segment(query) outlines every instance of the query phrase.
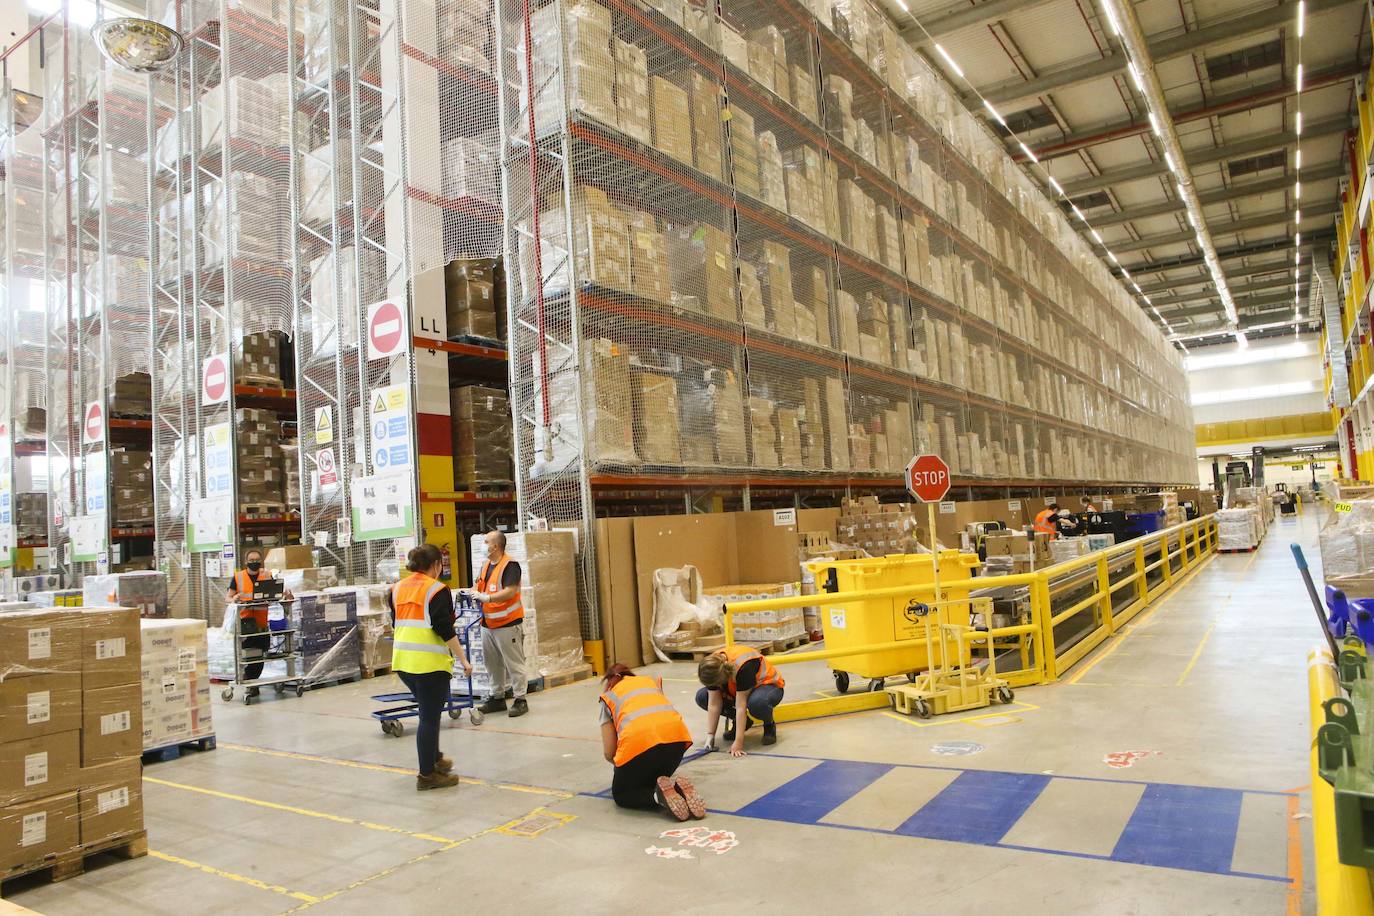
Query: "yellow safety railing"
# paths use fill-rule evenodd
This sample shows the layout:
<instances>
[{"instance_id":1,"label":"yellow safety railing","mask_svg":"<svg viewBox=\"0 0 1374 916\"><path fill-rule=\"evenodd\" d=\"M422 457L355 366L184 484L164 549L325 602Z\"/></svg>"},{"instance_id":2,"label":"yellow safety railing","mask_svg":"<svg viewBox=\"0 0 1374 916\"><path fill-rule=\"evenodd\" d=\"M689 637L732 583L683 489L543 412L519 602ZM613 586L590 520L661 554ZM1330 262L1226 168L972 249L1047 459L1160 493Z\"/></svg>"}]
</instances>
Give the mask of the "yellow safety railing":
<instances>
[{"instance_id":1,"label":"yellow safety railing","mask_svg":"<svg viewBox=\"0 0 1374 916\"><path fill-rule=\"evenodd\" d=\"M978 636L986 651L1020 650L1021 669L1004 668L1004 660L998 661L998 674L1015 688L1052 682L1215 553L1218 535L1215 517L1208 515L1030 573L966 578L940 582L941 591L1026 587L1029 599L1028 621L1010 626L990 627ZM726 644L733 644L733 617L735 613L791 609L821 605L827 608L840 608L888 598L892 614L900 614L911 601L935 601L933 582L856 591L814 594L732 603L723 608ZM887 697L881 691L783 703L776 712L780 722L887 706ZM912 648L912 639L771 655L774 666L832 660Z\"/></svg>"}]
</instances>

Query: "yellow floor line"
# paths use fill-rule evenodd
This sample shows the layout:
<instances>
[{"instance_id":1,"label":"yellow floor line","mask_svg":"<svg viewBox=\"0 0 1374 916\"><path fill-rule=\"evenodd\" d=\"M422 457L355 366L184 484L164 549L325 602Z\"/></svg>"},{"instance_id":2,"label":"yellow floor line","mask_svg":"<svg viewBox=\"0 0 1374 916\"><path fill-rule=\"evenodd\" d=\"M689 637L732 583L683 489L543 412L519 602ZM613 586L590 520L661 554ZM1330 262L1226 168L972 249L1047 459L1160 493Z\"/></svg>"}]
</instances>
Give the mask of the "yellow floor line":
<instances>
[{"instance_id":1,"label":"yellow floor line","mask_svg":"<svg viewBox=\"0 0 1374 916\"><path fill-rule=\"evenodd\" d=\"M360 827L381 832L408 836L418 839L443 844L455 842L450 838L425 833L415 832L400 828L294 806L285 805L226 792L178 783L151 777L144 775L144 782L253 805L259 807Z\"/></svg>"},{"instance_id":2,"label":"yellow floor line","mask_svg":"<svg viewBox=\"0 0 1374 916\"><path fill-rule=\"evenodd\" d=\"M412 768L388 765L258 747L225 743L219 743L218 748L345 767L413 776L416 771ZM559 798L569 798L576 794L562 790L526 785L495 782L468 776L460 776L464 783L515 792L549 796Z\"/></svg>"},{"instance_id":3,"label":"yellow floor line","mask_svg":"<svg viewBox=\"0 0 1374 916\"><path fill-rule=\"evenodd\" d=\"M938 717L929 721L924 721L912 716L908 716L893 712L882 712L884 716L918 727L931 727L943 725L956 724L997 717L1005 717L1009 715L1008 710L1015 708L1024 711L1033 711L1041 708L1037 705L1016 701L1011 704L997 707L997 711L955 718Z\"/></svg>"},{"instance_id":4,"label":"yellow floor line","mask_svg":"<svg viewBox=\"0 0 1374 916\"><path fill-rule=\"evenodd\" d=\"M1214 622L1204 633L1194 653L1186 667L1176 682L1175 686L1182 686L1198 661L1216 625Z\"/></svg>"},{"instance_id":5,"label":"yellow floor line","mask_svg":"<svg viewBox=\"0 0 1374 916\"><path fill-rule=\"evenodd\" d=\"M177 856L150 849L148 855L154 858L263 890L283 895L311 905L320 902L321 898L289 889L279 885L272 885L256 879L220 869Z\"/></svg>"}]
</instances>

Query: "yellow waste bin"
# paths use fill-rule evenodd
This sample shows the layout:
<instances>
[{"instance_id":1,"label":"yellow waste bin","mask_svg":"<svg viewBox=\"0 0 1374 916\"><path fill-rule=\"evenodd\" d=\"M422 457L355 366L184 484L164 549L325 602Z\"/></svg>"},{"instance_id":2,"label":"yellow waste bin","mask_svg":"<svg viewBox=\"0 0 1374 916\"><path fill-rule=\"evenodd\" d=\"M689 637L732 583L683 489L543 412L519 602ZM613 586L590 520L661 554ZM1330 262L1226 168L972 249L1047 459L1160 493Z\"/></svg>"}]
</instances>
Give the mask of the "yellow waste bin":
<instances>
[{"instance_id":1,"label":"yellow waste bin","mask_svg":"<svg viewBox=\"0 0 1374 916\"><path fill-rule=\"evenodd\" d=\"M857 600L841 604L825 604L826 592L848 593L933 582L934 563L932 554L908 554L874 558L814 562L806 564L816 581L826 646L830 650L910 640L912 646L830 659L840 693L848 689L850 675L876 680L893 675L917 673L930 667L923 618L909 611L909 605L932 602L933 596L924 596L919 599L885 598ZM976 554L944 549L938 556L942 598L947 608L946 623L969 626L969 588L945 588L944 583L967 579L980 563ZM957 664L966 664L969 659L959 659Z\"/></svg>"}]
</instances>

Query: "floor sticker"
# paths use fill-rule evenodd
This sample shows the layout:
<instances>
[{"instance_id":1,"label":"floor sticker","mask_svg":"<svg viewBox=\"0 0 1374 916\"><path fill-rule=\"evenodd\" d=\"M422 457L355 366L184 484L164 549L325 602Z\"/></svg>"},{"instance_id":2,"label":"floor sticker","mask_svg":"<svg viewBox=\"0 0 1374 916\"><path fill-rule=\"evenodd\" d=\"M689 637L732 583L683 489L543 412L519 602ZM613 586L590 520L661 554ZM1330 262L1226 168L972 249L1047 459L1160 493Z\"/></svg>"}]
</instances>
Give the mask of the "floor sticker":
<instances>
[{"instance_id":1,"label":"floor sticker","mask_svg":"<svg viewBox=\"0 0 1374 916\"><path fill-rule=\"evenodd\" d=\"M645 849L647 854L665 858L691 858L690 849L696 848L722 855L740 844L733 831L720 830L699 826L668 829L659 835L659 840L676 840L679 849L675 850L652 846ZM686 852L687 856L680 853Z\"/></svg>"},{"instance_id":2,"label":"floor sticker","mask_svg":"<svg viewBox=\"0 0 1374 916\"><path fill-rule=\"evenodd\" d=\"M1137 751L1125 751L1108 753L1103 757L1103 762L1111 767L1120 769L1132 767L1135 761L1141 759L1153 756L1161 756L1163 752L1155 751Z\"/></svg>"},{"instance_id":3,"label":"floor sticker","mask_svg":"<svg viewBox=\"0 0 1374 916\"><path fill-rule=\"evenodd\" d=\"M962 756L976 754L986 749L984 745L970 741L951 741L937 743L931 746L931 751L937 755L946 756Z\"/></svg>"},{"instance_id":4,"label":"floor sticker","mask_svg":"<svg viewBox=\"0 0 1374 916\"><path fill-rule=\"evenodd\" d=\"M498 832L508 835L530 838L535 837L549 830L563 825L573 820L577 816L556 813L539 809L532 813L500 828Z\"/></svg>"}]
</instances>

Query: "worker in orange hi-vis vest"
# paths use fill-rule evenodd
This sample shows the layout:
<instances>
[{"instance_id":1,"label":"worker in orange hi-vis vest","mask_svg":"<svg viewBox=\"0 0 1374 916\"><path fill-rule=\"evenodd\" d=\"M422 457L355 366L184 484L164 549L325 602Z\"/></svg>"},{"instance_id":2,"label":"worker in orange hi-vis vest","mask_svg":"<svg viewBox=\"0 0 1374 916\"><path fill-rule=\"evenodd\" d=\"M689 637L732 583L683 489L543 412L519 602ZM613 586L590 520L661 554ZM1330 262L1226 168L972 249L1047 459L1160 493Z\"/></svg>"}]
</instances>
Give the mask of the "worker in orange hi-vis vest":
<instances>
[{"instance_id":1,"label":"worker in orange hi-vis vest","mask_svg":"<svg viewBox=\"0 0 1374 916\"><path fill-rule=\"evenodd\" d=\"M1052 539L1057 538L1059 534L1059 529L1056 522L1060 509L1057 503L1051 502L1035 516L1033 527L1034 532L1046 533Z\"/></svg>"},{"instance_id":2,"label":"worker in orange hi-vis vest","mask_svg":"<svg viewBox=\"0 0 1374 916\"><path fill-rule=\"evenodd\" d=\"M663 693L661 679L637 675L624 664L615 664L603 680L603 693L598 697L604 757L615 766L611 793L618 807L646 810L667 809L680 821L705 817L706 807L691 781L675 774L692 739L683 719Z\"/></svg>"},{"instance_id":3,"label":"worker in orange hi-vis vest","mask_svg":"<svg viewBox=\"0 0 1374 916\"><path fill-rule=\"evenodd\" d=\"M703 686L696 695L697 706L707 711L707 734L703 746L708 750L714 749L716 727L723 713L726 718L724 740L732 742L730 752L733 757L744 757L743 738L752 717L763 723L763 745L773 745L777 739L773 710L783 699L785 682L774 666L758 651L746 645L735 644L726 646L703 658L699 664L699 679Z\"/></svg>"},{"instance_id":4,"label":"worker in orange hi-vis vest","mask_svg":"<svg viewBox=\"0 0 1374 916\"><path fill-rule=\"evenodd\" d=\"M473 589L466 589L462 592L478 601L482 610L482 640L484 663L490 678L490 695L478 708L485 714L507 711L506 694L508 683L514 702L507 715L516 718L529 712L526 698L528 682L525 665L523 620L524 614L521 598L521 566L506 553L506 535L498 530L484 535L487 556Z\"/></svg>"},{"instance_id":5,"label":"worker in orange hi-vis vest","mask_svg":"<svg viewBox=\"0 0 1374 916\"><path fill-rule=\"evenodd\" d=\"M254 547L245 553L245 567L234 574L228 590L228 600L243 605L239 611L239 633L250 637L243 641L243 648L259 650L265 654L270 650L269 605L266 601L249 604L253 601L255 583L274 579L271 572L263 568L262 552ZM250 681L260 678L264 665L260 662L244 666L244 678ZM246 689L249 697L259 696L259 687L252 686ZM292 597L290 590L285 590L282 597L289 601Z\"/></svg>"}]
</instances>

